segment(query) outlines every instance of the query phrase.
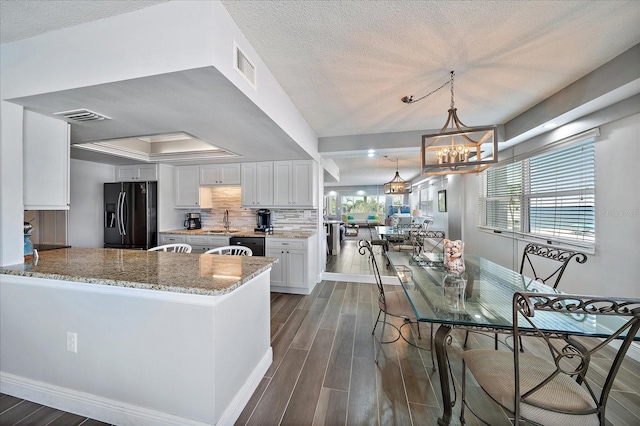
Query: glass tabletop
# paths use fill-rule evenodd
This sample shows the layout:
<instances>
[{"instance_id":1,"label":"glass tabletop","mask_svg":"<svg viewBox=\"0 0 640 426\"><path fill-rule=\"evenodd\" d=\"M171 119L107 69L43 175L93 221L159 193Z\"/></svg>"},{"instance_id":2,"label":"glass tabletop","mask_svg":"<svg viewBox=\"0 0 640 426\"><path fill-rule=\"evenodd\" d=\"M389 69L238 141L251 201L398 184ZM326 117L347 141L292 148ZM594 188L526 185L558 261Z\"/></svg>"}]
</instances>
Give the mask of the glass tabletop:
<instances>
[{"instance_id":1,"label":"glass tabletop","mask_svg":"<svg viewBox=\"0 0 640 426\"><path fill-rule=\"evenodd\" d=\"M465 264L466 270L463 276L466 280L445 279L447 275L446 271L440 264L433 262L416 262L410 253L388 252L387 255L397 275L401 277L400 281L419 321L446 324L470 328L486 328L498 331L512 329L512 304L514 292L556 293L561 295L562 292L478 256L465 254ZM625 318L579 314L563 314L537 311L533 321L537 327L544 331L604 337L608 336L625 322ZM524 325L524 319L518 323ZM640 336L636 336L636 340L640 340Z\"/></svg>"}]
</instances>

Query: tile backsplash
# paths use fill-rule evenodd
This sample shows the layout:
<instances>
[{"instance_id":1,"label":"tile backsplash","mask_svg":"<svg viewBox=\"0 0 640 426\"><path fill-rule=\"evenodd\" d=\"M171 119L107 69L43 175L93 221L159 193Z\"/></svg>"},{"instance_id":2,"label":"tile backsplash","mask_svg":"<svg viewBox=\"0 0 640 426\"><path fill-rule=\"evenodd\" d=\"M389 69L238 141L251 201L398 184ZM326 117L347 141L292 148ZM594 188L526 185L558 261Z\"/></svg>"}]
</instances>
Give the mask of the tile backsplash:
<instances>
[{"instance_id":1,"label":"tile backsplash","mask_svg":"<svg viewBox=\"0 0 640 426\"><path fill-rule=\"evenodd\" d=\"M202 226L206 228L223 228L223 211L228 210L229 214L230 228L254 229L256 225L256 219L255 214L258 209L243 208L241 205L241 187L210 187L213 209L200 209ZM317 209L300 210L278 209L270 209L272 224L275 230L294 230L315 231L317 228Z\"/></svg>"}]
</instances>

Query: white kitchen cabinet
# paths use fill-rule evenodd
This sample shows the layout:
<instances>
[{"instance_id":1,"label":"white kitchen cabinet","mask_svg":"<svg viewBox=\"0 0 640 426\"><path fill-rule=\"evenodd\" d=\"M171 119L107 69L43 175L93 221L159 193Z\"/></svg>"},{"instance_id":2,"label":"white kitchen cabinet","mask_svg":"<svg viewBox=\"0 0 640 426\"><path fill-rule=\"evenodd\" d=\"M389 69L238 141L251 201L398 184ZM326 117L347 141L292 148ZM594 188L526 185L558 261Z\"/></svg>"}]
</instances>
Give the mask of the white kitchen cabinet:
<instances>
[{"instance_id":1,"label":"white kitchen cabinet","mask_svg":"<svg viewBox=\"0 0 640 426\"><path fill-rule=\"evenodd\" d=\"M275 288L282 287L286 287L287 283L285 282L284 269L285 268L284 264L286 260L286 255L284 249L275 248L271 249L267 248L265 251L265 256L278 259L278 262L272 265L270 276L270 284L272 292Z\"/></svg>"},{"instance_id":2,"label":"white kitchen cabinet","mask_svg":"<svg viewBox=\"0 0 640 426\"><path fill-rule=\"evenodd\" d=\"M160 234L160 241L159 245L171 244L178 243L185 243L186 241L186 235L180 234Z\"/></svg>"},{"instance_id":3,"label":"white kitchen cabinet","mask_svg":"<svg viewBox=\"0 0 640 426\"><path fill-rule=\"evenodd\" d=\"M282 206L291 207L292 180L293 175L292 168L292 161L278 161L274 163L274 206Z\"/></svg>"},{"instance_id":4,"label":"white kitchen cabinet","mask_svg":"<svg viewBox=\"0 0 640 426\"><path fill-rule=\"evenodd\" d=\"M267 257L274 257L280 261L272 266L271 275L271 291L301 294L309 294L315 285L315 270L313 260L309 249L310 244L314 244L315 238L305 238L285 239L268 237L266 240L266 248L265 253Z\"/></svg>"},{"instance_id":5,"label":"white kitchen cabinet","mask_svg":"<svg viewBox=\"0 0 640 426\"><path fill-rule=\"evenodd\" d=\"M273 206L273 162L259 162L255 163L242 163L241 170L242 206L253 208L269 207Z\"/></svg>"},{"instance_id":6,"label":"white kitchen cabinet","mask_svg":"<svg viewBox=\"0 0 640 426\"><path fill-rule=\"evenodd\" d=\"M211 191L207 188L200 188L199 177L199 166L176 166L174 170L175 196L175 208L212 208Z\"/></svg>"},{"instance_id":7,"label":"white kitchen cabinet","mask_svg":"<svg viewBox=\"0 0 640 426\"><path fill-rule=\"evenodd\" d=\"M23 163L23 201L25 210L68 210L70 194L69 177L70 155L70 127L67 122L24 110L23 135L23 148L24 152Z\"/></svg>"},{"instance_id":8,"label":"white kitchen cabinet","mask_svg":"<svg viewBox=\"0 0 640 426\"><path fill-rule=\"evenodd\" d=\"M311 160L300 160L296 161L274 161L274 206L278 207L293 208L315 208L317 205L317 167L315 162Z\"/></svg>"},{"instance_id":9,"label":"white kitchen cabinet","mask_svg":"<svg viewBox=\"0 0 640 426\"><path fill-rule=\"evenodd\" d=\"M124 165L116 167L116 181L158 181L158 166L155 164L139 164L137 165Z\"/></svg>"},{"instance_id":10,"label":"white kitchen cabinet","mask_svg":"<svg viewBox=\"0 0 640 426\"><path fill-rule=\"evenodd\" d=\"M211 249L229 245L230 238L227 236L205 235L170 234L162 233L164 234L160 234L160 244L185 243L192 246L192 253L203 253Z\"/></svg>"},{"instance_id":11,"label":"white kitchen cabinet","mask_svg":"<svg viewBox=\"0 0 640 426\"><path fill-rule=\"evenodd\" d=\"M196 235L195 235L186 235L186 243L192 246L192 253L203 253L208 250L229 245L230 238L227 236Z\"/></svg>"},{"instance_id":12,"label":"white kitchen cabinet","mask_svg":"<svg viewBox=\"0 0 640 426\"><path fill-rule=\"evenodd\" d=\"M200 185L206 186L211 185L241 185L241 176L240 163L235 164L207 165L200 165Z\"/></svg>"},{"instance_id":13,"label":"white kitchen cabinet","mask_svg":"<svg viewBox=\"0 0 640 426\"><path fill-rule=\"evenodd\" d=\"M311 160L306 161L292 161L292 168L293 173L292 178L292 204L298 207L300 206L316 208L317 206L317 196L318 192L317 183L317 163Z\"/></svg>"}]
</instances>

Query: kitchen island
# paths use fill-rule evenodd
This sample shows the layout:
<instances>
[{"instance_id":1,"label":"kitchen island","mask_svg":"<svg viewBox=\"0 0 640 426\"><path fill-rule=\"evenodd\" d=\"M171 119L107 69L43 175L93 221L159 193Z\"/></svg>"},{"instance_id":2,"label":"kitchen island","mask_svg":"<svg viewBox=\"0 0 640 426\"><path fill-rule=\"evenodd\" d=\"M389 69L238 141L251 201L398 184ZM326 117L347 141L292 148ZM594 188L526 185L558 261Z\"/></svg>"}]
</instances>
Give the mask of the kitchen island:
<instances>
[{"instance_id":1,"label":"kitchen island","mask_svg":"<svg viewBox=\"0 0 640 426\"><path fill-rule=\"evenodd\" d=\"M271 363L270 333L269 274L275 259L262 257L227 256L106 249L70 248L43 252L37 262L0 267L0 390L5 393L116 424L233 424Z\"/></svg>"}]
</instances>

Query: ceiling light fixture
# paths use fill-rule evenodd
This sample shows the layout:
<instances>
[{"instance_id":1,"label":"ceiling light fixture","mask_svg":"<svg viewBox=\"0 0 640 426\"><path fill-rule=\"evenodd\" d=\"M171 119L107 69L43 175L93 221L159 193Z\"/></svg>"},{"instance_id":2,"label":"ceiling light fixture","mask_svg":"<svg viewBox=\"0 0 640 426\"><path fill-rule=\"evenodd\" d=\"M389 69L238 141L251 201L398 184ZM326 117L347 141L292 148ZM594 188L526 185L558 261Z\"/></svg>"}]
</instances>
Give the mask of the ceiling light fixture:
<instances>
[{"instance_id":1,"label":"ceiling light fixture","mask_svg":"<svg viewBox=\"0 0 640 426\"><path fill-rule=\"evenodd\" d=\"M383 190L384 194L390 195L394 195L407 194L412 192L411 182L404 181L399 175L398 168L398 159L396 159L396 172L394 178L388 182L383 185ZM393 161L386 156L385 156L388 160Z\"/></svg>"},{"instance_id":2,"label":"ceiling light fixture","mask_svg":"<svg viewBox=\"0 0 640 426\"><path fill-rule=\"evenodd\" d=\"M445 124L439 132L422 136L421 153L421 166L422 174L426 176L433 175L476 173L486 169L489 165L498 161L497 154L497 126L470 127L461 122L457 115L454 99L454 78L455 72L451 71L449 81L426 95L414 100L412 96L406 96L401 99L404 103L411 104L417 102L440 90L449 84L451 92L451 101L447 119Z\"/></svg>"}]
</instances>

